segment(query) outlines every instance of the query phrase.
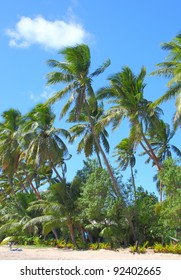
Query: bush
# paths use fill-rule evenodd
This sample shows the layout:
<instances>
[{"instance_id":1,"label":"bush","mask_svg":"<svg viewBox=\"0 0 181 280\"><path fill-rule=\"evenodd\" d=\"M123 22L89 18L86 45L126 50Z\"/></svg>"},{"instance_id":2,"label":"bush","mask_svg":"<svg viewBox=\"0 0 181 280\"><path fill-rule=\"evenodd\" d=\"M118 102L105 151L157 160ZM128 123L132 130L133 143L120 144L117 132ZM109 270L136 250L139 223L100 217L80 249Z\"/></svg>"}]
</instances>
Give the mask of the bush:
<instances>
[{"instance_id":1,"label":"bush","mask_svg":"<svg viewBox=\"0 0 181 280\"><path fill-rule=\"evenodd\" d=\"M95 242L97 243L92 243L89 245L89 249L92 250L103 249L110 250L111 248L110 244L108 243L101 243Z\"/></svg>"},{"instance_id":2,"label":"bush","mask_svg":"<svg viewBox=\"0 0 181 280\"><path fill-rule=\"evenodd\" d=\"M155 243L154 248L154 252L157 253L168 253L177 254L181 254L181 245L180 243L175 245L171 244L171 243L164 246L163 245L159 243Z\"/></svg>"},{"instance_id":3,"label":"bush","mask_svg":"<svg viewBox=\"0 0 181 280\"><path fill-rule=\"evenodd\" d=\"M146 242L141 246L133 245L135 246L130 246L129 249L130 247L130 252L133 253L137 253L135 252L140 253L146 253L146 248L148 245L148 241Z\"/></svg>"},{"instance_id":4,"label":"bush","mask_svg":"<svg viewBox=\"0 0 181 280\"><path fill-rule=\"evenodd\" d=\"M64 249L77 249L75 247L71 242L67 243L66 242L65 240L61 240L57 241L57 248Z\"/></svg>"}]
</instances>

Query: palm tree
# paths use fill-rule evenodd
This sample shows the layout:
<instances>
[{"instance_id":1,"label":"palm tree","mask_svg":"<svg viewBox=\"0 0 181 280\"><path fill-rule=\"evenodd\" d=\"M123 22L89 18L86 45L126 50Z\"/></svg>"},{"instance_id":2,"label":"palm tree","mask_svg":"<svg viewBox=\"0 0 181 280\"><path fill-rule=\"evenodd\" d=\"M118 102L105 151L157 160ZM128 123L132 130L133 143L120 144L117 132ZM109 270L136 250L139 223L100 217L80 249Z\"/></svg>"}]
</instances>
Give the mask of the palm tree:
<instances>
[{"instance_id":1,"label":"palm tree","mask_svg":"<svg viewBox=\"0 0 181 280\"><path fill-rule=\"evenodd\" d=\"M71 239L74 245L77 246L76 242L75 231L75 224L74 219L76 215L75 211L76 207L75 204L77 199L79 195L79 185L76 179L71 183L67 183L66 180L52 185L49 188L45 193L44 199L41 200L34 203L28 208L30 212L39 209L41 210L42 214L38 216L27 222L24 229L34 226L38 224L43 224L43 235L46 235L52 231L58 239L58 235L56 233L56 229L60 229L66 226L69 231Z\"/></svg>"},{"instance_id":2,"label":"palm tree","mask_svg":"<svg viewBox=\"0 0 181 280\"><path fill-rule=\"evenodd\" d=\"M181 93L179 93L179 95L177 97L176 101L176 105L177 109L174 115L173 121L174 123L174 129L176 129L179 125L181 128Z\"/></svg>"},{"instance_id":3,"label":"palm tree","mask_svg":"<svg viewBox=\"0 0 181 280\"><path fill-rule=\"evenodd\" d=\"M177 105L178 111L176 114L180 115L180 102L181 82L181 31L177 36L167 43L162 43L161 46L163 50L169 51L169 53L166 59L166 61L158 64L157 65L159 69L151 73L151 75L166 76L164 77L170 78L169 83L168 81L167 85L169 88L164 95L159 98L155 101L156 106L157 105L174 97L177 96L176 107ZM175 122L177 118L176 117Z\"/></svg>"},{"instance_id":4,"label":"palm tree","mask_svg":"<svg viewBox=\"0 0 181 280\"><path fill-rule=\"evenodd\" d=\"M157 107L153 109L152 102L145 99L143 95L145 86L144 80L146 73L146 69L143 67L140 72L137 76L132 72L130 68L126 66L127 67L123 67L122 71L111 76L109 79L111 85L108 87L100 89L98 93L98 98L110 98L109 102L115 104L107 111L107 115L103 119L101 124L106 125L112 122L113 124L113 129L117 128L125 117L129 120L131 126L131 130L132 138L134 135L134 142L140 144L144 150L154 162L158 168L159 171L161 167L159 161L151 147L145 135L147 130L150 129L155 130L159 122L159 115L162 111Z\"/></svg>"},{"instance_id":5,"label":"palm tree","mask_svg":"<svg viewBox=\"0 0 181 280\"><path fill-rule=\"evenodd\" d=\"M172 157L172 151L179 157L181 157L181 151L174 145L170 143L170 140L174 137L175 133L175 130L171 130L170 127L170 125L161 120L160 119L159 129L155 131L148 131L148 139L150 144L161 164L162 164L164 160L168 157Z\"/></svg>"},{"instance_id":6,"label":"palm tree","mask_svg":"<svg viewBox=\"0 0 181 280\"><path fill-rule=\"evenodd\" d=\"M55 119L55 116L52 112L50 107L39 104L24 117L24 123L22 127L21 144L24 148L23 158L25 159L26 163L35 168L39 170L44 166L49 165L54 171L59 179L59 180L63 180L56 168L56 166L64 166L64 161L70 157L67 148L65 144L59 136L59 135L63 135L65 138L69 137L69 133L64 129L59 129L54 127L53 123Z\"/></svg>"},{"instance_id":7,"label":"palm tree","mask_svg":"<svg viewBox=\"0 0 181 280\"><path fill-rule=\"evenodd\" d=\"M169 124L165 123L161 119L157 130L153 131L152 130L148 131L148 140L152 149L156 155L159 161L161 166L167 157L172 157L172 151L179 157L181 157L181 151L174 145L170 143L170 140L174 137L175 133L175 130L171 130ZM159 183L160 201L162 201L162 183L160 180ZM146 162L146 163L150 161L150 158L148 158ZM157 180L157 176L156 177L155 175L154 180Z\"/></svg>"},{"instance_id":8,"label":"palm tree","mask_svg":"<svg viewBox=\"0 0 181 280\"><path fill-rule=\"evenodd\" d=\"M118 168L121 168L122 170L126 170L128 166L130 166L131 172L131 178L132 184L134 191L134 197L136 201L136 187L135 182L134 173L133 169L136 163L134 142L133 144L131 141L132 140L128 138L124 138L115 148L114 155L112 156L117 157L116 163L117 161L118 163Z\"/></svg>"},{"instance_id":9,"label":"palm tree","mask_svg":"<svg viewBox=\"0 0 181 280\"><path fill-rule=\"evenodd\" d=\"M16 192L16 197L9 197L3 202L2 207L0 210L1 221L3 221L3 223L0 227L0 239L10 236L14 236L15 241L17 241L16 238L22 236L31 236L37 233L37 226L29 227L28 231L24 230L24 226L27 222L33 218L33 215L30 215L27 210L30 202L35 201L36 198L34 193L26 193L18 192L17 194Z\"/></svg>"},{"instance_id":10,"label":"palm tree","mask_svg":"<svg viewBox=\"0 0 181 280\"><path fill-rule=\"evenodd\" d=\"M83 44L72 47L68 47L59 52L60 54L64 55L65 62L61 62L54 60L49 60L48 65L59 70L48 74L48 85L61 83L65 83L68 85L63 89L59 90L54 96L49 99L47 103L52 104L63 98L66 95L70 94L68 100L62 110L60 116L62 117L66 114L70 107L70 106L74 104L74 120L78 122L78 120L83 108L85 108L86 112L91 128L94 140L103 158L113 183L114 188L116 193L120 195L120 191L107 158L101 146L95 130L95 126L91 116L91 111L88 99L90 98L96 102L95 95L92 86L92 79L102 73L110 64L110 60L108 60L100 67L93 72L89 74L89 70L91 62L90 51L88 45Z\"/></svg>"},{"instance_id":11,"label":"palm tree","mask_svg":"<svg viewBox=\"0 0 181 280\"><path fill-rule=\"evenodd\" d=\"M21 115L20 111L13 109L9 109L8 111L4 111L2 115L3 119L3 120L0 124L0 165L2 170L2 174L6 174L8 177L8 181L12 192L15 193L15 191L13 183L13 177L18 168L19 160L21 152L20 146L18 140L18 131L21 121L22 116Z\"/></svg>"},{"instance_id":12,"label":"palm tree","mask_svg":"<svg viewBox=\"0 0 181 280\"><path fill-rule=\"evenodd\" d=\"M85 110L82 110L82 112L79 117L79 123L71 127L69 130L71 134L71 142L74 142L77 137L83 136L81 140L78 145L77 152L79 153L83 150L84 150L85 156L88 157L92 155L94 151L95 152L97 156L99 163L100 167L102 167L101 159L100 158L99 154L99 150L95 141L91 126L89 122L89 119L87 115ZM95 127L96 127L100 119L103 115L103 105L102 103L99 107L97 103L96 108L92 107L90 109L90 114ZM108 133L105 128L104 128L97 130L97 137L99 142L101 142L104 147L104 148L107 153L109 152L109 143L107 139L108 135ZM68 121L69 123L74 122L73 120L74 112L72 111L69 116ZM91 105L91 101L89 101L90 106Z\"/></svg>"}]
</instances>

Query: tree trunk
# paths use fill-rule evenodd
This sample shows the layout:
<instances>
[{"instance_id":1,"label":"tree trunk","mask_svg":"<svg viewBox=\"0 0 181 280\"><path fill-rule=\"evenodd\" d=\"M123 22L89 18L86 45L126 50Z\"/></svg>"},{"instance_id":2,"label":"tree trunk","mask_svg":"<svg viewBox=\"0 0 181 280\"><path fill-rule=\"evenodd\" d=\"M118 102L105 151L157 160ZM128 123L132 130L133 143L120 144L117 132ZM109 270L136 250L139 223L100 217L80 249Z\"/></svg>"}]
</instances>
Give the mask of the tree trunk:
<instances>
[{"instance_id":1,"label":"tree trunk","mask_svg":"<svg viewBox=\"0 0 181 280\"><path fill-rule=\"evenodd\" d=\"M162 205L163 195L162 182L160 180L160 189L159 187L160 195L160 201Z\"/></svg>"},{"instance_id":2,"label":"tree trunk","mask_svg":"<svg viewBox=\"0 0 181 280\"><path fill-rule=\"evenodd\" d=\"M68 227L70 234L72 242L75 247L78 247L76 243L76 241L74 229L72 222L72 221L69 220L68 223Z\"/></svg>"},{"instance_id":3,"label":"tree trunk","mask_svg":"<svg viewBox=\"0 0 181 280\"><path fill-rule=\"evenodd\" d=\"M39 192L37 191L32 182L32 181L29 176L25 169L21 166L22 169L30 185L36 196L38 200L41 200L41 196Z\"/></svg>"},{"instance_id":4,"label":"tree trunk","mask_svg":"<svg viewBox=\"0 0 181 280\"><path fill-rule=\"evenodd\" d=\"M137 195L135 182L134 176L133 169L131 165L131 178L134 192L134 198L136 202L136 193Z\"/></svg>"},{"instance_id":5,"label":"tree trunk","mask_svg":"<svg viewBox=\"0 0 181 280\"><path fill-rule=\"evenodd\" d=\"M150 145L144 134L142 132L142 135L143 139L147 146L149 150L147 150L144 146L142 142L139 143L142 143L142 146L151 159L154 161L159 171L161 170L161 166L159 162L157 157L153 151L153 150Z\"/></svg>"},{"instance_id":6,"label":"tree trunk","mask_svg":"<svg viewBox=\"0 0 181 280\"><path fill-rule=\"evenodd\" d=\"M55 173L61 182L64 180L62 178L55 167L52 167Z\"/></svg>"},{"instance_id":7,"label":"tree trunk","mask_svg":"<svg viewBox=\"0 0 181 280\"><path fill-rule=\"evenodd\" d=\"M120 196L121 196L120 190L118 185L114 177L114 175L110 165L106 156L100 144L94 129L94 125L90 114L88 101L85 98L85 101L86 109L89 120L91 127L92 133L96 144L104 160L104 162L110 175L113 185L114 190L117 195Z\"/></svg>"},{"instance_id":8,"label":"tree trunk","mask_svg":"<svg viewBox=\"0 0 181 280\"><path fill-rule=\"evenodd\" d=\"M148 141L144 135L145 134L142 134L144 142L145 142L149 150L148 151L140 140L140 143L142 147L148 155L154 162L156 165L158 169L159 172L161 169L161 165L158 160L158 159L152 149ZM163 193L162 192L162 184L160 181L160 202L162 202Z\"/></svg>"},{"instance_id":9,"label":"tree trunk","mask_svg":"<svg viewBox=\"0 0 181 280\"><path fill-rule=\"evenodd\" d=\"M98 152L96 152L96 153L100 167L103 168L102 165L100 157Z\"/></svg>"},{"instance_id":10,"label":"tree trunk","mask_svg":"<svg viewBox=\"0 0 181 280\"><path fill-rule=\"evenodd\" d=\"M80 231L83 243L87 244L85 243L87 243L85 236L84 230L82 224L80 227Z\"/></svg>"},{"instance_id":11,"label":"tree trunk","mask_svg":"<svg viewBox=\"0 0 181 280\"><path fill-rule=\"evenodd\" d=\"M15 197L15 190L14 189L12 177L8 175L8 181L12 191L12 193Z\"/></svg>"},{"instance_id":12,"label":"tree trunk","mask_svg":"<svg viewBox=\"0 0 181 280\"><path fill-rule=\"evenodd\" d=\"M19 181L21 185L23 190L27 193L28 193L28 191L23 182L22 181L22 180L18 174L19 173L15 173L15 174Z\"/></svg>"},{"instance_id":13,"label":"tree trunk","mask_svg":"<svg viewBox=\"0 0 181 280\"><path fill-rule=\"evenodd\" d=\"M57 232L56 229L52 229L52 231L54 235L56 240L58 240L59 237Z\"/></svg>"}]
</instances>

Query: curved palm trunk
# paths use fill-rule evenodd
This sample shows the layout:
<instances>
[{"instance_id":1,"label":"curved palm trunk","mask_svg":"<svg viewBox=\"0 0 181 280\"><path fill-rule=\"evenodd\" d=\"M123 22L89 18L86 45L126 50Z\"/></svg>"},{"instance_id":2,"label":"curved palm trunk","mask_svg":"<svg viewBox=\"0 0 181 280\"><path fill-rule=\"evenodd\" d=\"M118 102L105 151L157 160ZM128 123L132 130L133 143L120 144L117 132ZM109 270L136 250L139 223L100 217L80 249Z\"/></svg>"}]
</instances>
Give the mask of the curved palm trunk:
<instances>
[{"instance_id":1,"label":"curved palm trunk","mask_svg":"<svg viewBox=\"0 0 181 280\"><path fill-rule=\"evenodd\" d=\"M85 101L86 109L89 120L91 127L92 133L96 144L103 158L105 164L110 175L113 185L114 189L116 194L120 196L121 195L119 187L114 177L114 175L110 165L106 156L100 144L94 129L94 124L93 124L91 116L89 110L89 105L87 100L85 98Z\"/></svg>"},{"instance_id":2,"label":"curved palm trunk","mask_svg":"<svg viewBox=\"0 0 181 280\"><path fill-rule=\"evenodd\" d=\"M63 180L63 178L62 178L57 170L54 165L52 160L50 158L50 166L53 170L55 173L57 177L57 179L58 177L61 183Z\"/></svg>"},{"instance_id":3,"label":"curved palm trunk","mask_svg":"<svg viewBox=\"0 0 181 280\"><path fill-rule=\"evenodd\" d=\"M59 179L61 183L63 180L59 173L58 172L55 167L52 167L52 168Z\"/></svg>"},{"instance_id":4,"label":"curved palm trunk","mask_svg":"<svg viewBox=\"0 0 181 280\"><path fill-rule=\"evenodd\" d=\"M144 149L146 152L152 159L155 163L158 168L159 172L161 170L161 166L159 162L157 157L153 151L153 150L150 145L147 139L143 133L142 135L143 139L147 146L149 150L145 149L145 146Z\"/></svg>"},{"instance_id":5,"label":"curved palm trunk","mask_svg":"<svg viewBox=\"0 0 181 280\"><path fill-rule=\"evenodd\" d=\"M17 172L15 173L17 178L18 178L18 182L19 181L21 185L23 190L27 193L28 193L28 191L23 182L22 181L22 180L18 174Z\"/></svg>"},{"instance_id":6,"label":"curved palm trunk","mask_svg":"<svg viewBox=\"0 0 181 280\"><path fill-rule=\"evenodd\" d=\"M140 140L140 143L142 147L148 155L155 163L158 169L159 172L161 170L161 166L158 160L158 159L152 149L148 141L144 135L145 134L142 134L144 142L145 142L149 150L146 149L146 148ZM160 202L162 202L163 198L162 185L161 181L160 183Z\"/></svg>"},{"instance_id":7,"label":"curved palm trunk","mask_svg":"<svg viewBox=\"0 0 181 280\"><path fill-rule=\"evenodd\" d=\"M22 169L26 177L28 182L29 182L30 185L38 200L41 200L41 196L39 192L37 191L32 182L32 181L24 168L22 166Z\"/></svg>"}]
</instances>

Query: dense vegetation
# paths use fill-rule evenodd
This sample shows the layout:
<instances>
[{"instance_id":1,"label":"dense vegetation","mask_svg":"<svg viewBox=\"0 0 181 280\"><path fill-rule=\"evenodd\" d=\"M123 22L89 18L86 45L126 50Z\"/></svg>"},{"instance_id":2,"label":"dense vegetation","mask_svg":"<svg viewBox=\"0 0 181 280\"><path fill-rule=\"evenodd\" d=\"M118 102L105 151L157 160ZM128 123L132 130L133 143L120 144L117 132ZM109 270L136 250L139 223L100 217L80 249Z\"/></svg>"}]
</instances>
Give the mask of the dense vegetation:
<instances>
[{"instance_id":1,"label":"dense vegetation","mask_svg":"<svg viewBox=\"0 0 181 280\"><path fill-rule=\"evenodd\" d=\"M181 83L180 77L181 71L180 65L181 57L181 33L170 42L162 45L163 49L169 51L168 61L158 64L158 69L152 75L162 75L169 77L168 90L165 94L155 101L146 100L144 94L146 70L144 66L136 76L128 66L123 67L120 72L114 74L108 78L110 86L104 87L95 92L92 85L92 80L105 71L111 62L108 60L90 74L91 59L89 47L83 44L63 49L60 53L64 58L64 62L53 60L48 61L49 66L56 70L47 75L47 83L60 85L60 89L44 104L37 104L31 111L24 115L19 111L12 108L3 112L0 124L0 166L1 170L0 183L0 240L13 240L23 244L43 244L84 248L114 248L139 244L144 246L156 244L155 250L160 251L158 243L169 244L171 237L181 240L181 168L180 164L181 152L171 141L176 131L180 129L181 123L181 97L180 93ZM158 200L154 193L150 193L141 186L136 185L135 176L139 176L136 171L136 153L139 145L142 149L142 155L147 155L147 162L157 169L155 179L160 196ZM113 131L121 125L124 118L130 123L130 131L128 137L123 138L115 147L113 155L117 163L117 168L112 167L107 157L110 148L108 138L107 126L111 124ZM73 143L79 137L77 149L78 153L84 152L86 158L83 168L77 172L71 183L66 176L67 163L71 156L67 148L69 142ZM61 118L67 116L67 121L73 126L68 130L54 127L55 117L50 105L64 98L64 105L60 113ZM164 112L158 107L161 102L166 101L176 96L176 109L173 120L173 129L161 117ZM125 180L123 171L130 167L130 178ZM110 107L105 111L104 105L107 100Z\"/></svg>"}]
</instances>

